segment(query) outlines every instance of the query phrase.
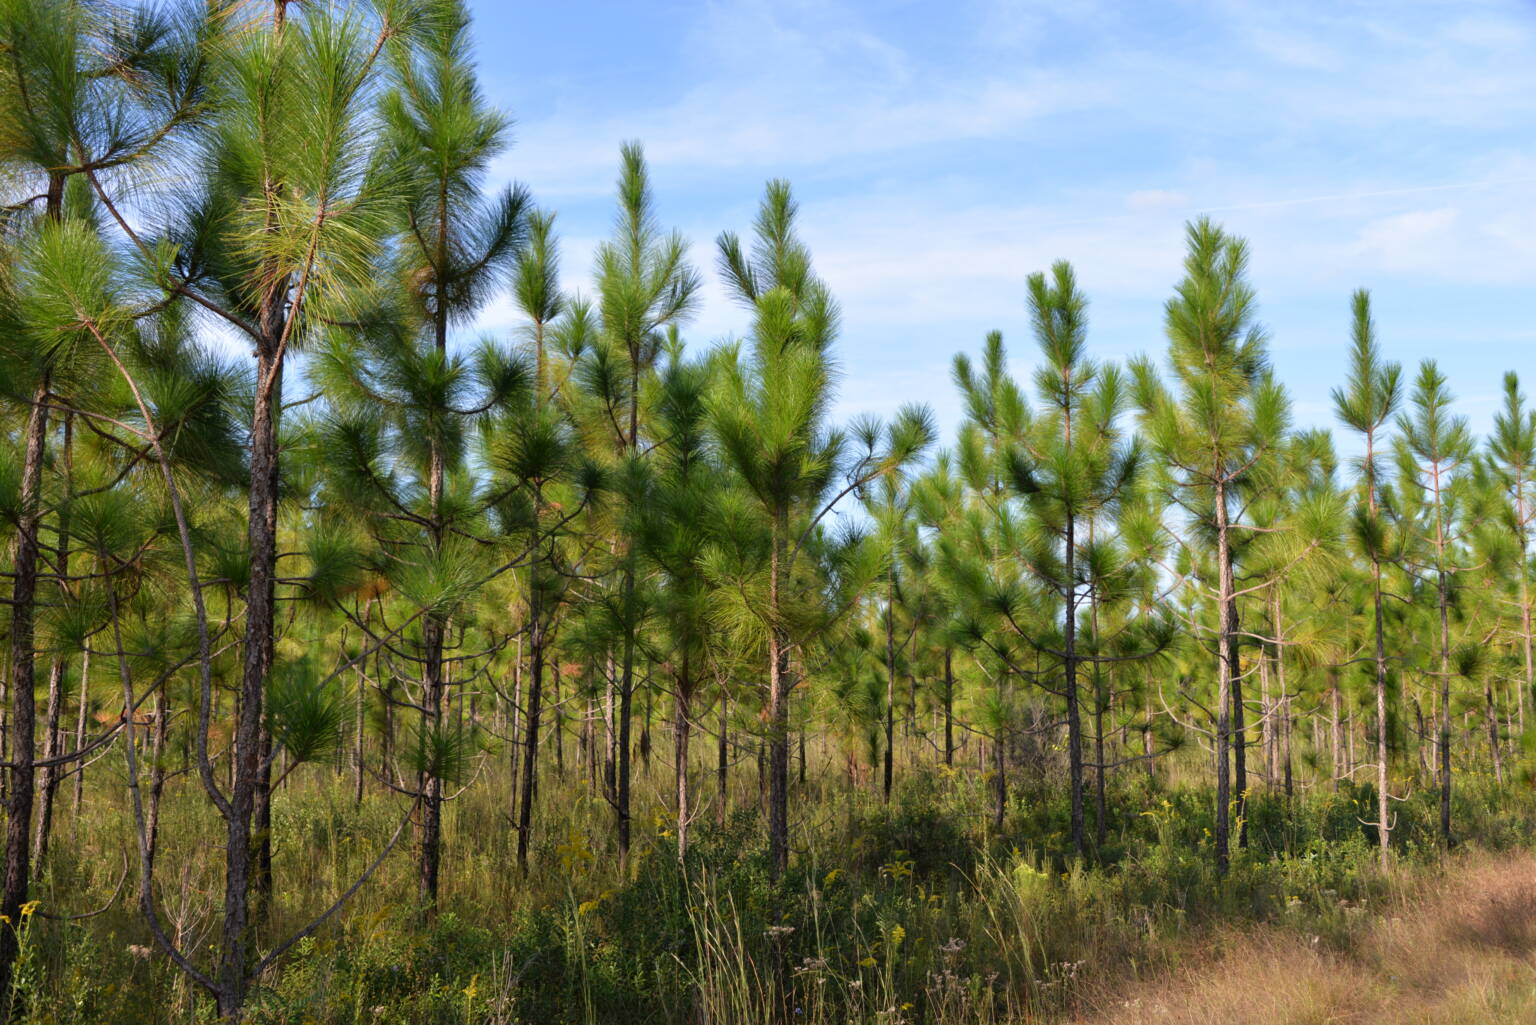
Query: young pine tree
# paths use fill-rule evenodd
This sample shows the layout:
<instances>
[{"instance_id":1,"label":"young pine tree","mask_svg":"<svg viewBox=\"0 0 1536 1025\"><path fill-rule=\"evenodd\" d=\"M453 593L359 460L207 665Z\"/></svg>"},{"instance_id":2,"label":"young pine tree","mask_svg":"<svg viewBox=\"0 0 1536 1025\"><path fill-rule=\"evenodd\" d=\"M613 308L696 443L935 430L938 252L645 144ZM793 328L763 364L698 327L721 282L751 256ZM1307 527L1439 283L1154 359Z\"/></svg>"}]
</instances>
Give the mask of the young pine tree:
<instances>
[{"instance_id":1,"label":"young pine tree","mask_svg":"<svg viewBox=\"0 0 1536 1025\"><path fill-rule=\"evenodd\" d=\"M1360 290L1354 294L1350 374L1346 385L1332 392L1337 417L1360 436L1365 448L1358 464L1359 488L1355 506L1353 533L1356 547L1370 565L1372 604L1372 654L1377 732L1378 835L1383 869L1390 862L1389 717L1389 675L1385 628L1383 565L1389 558L1388 527L1381 514L1381 474L1377 457L1385 442L1382 436L1401 402L1401 366L1382 359L1376 339L1368 292Z\"/></svg>"}]
</instances>

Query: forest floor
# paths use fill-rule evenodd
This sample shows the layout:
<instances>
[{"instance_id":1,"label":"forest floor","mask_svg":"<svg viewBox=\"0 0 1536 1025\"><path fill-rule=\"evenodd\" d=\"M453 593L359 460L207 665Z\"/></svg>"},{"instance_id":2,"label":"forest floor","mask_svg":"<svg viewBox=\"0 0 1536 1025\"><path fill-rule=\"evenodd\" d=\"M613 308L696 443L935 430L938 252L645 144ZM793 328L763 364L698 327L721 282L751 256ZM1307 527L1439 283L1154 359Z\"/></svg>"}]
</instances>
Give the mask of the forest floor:
<instances>
[{"instance_id":1,"label":"forest floor","mask_svg":"<svg viewBox=\"0 0 1536 1025\"><path fill-rule=\"evenodd\" d=\"M1078 1020L1086 1025L1223 1022L1227 1025L1316 1025L1357 1022L1384 1025L1496 1025L1536 1022L1536 854L1474 855L1384 908L1359 909L1358 926L1342 937L1326 938L1282 927L1263 927L1208 936L1161 976L1126 988L1107 986L1099 995L1083 995L1094 1010Z\"/></svg>"}]
</instances>

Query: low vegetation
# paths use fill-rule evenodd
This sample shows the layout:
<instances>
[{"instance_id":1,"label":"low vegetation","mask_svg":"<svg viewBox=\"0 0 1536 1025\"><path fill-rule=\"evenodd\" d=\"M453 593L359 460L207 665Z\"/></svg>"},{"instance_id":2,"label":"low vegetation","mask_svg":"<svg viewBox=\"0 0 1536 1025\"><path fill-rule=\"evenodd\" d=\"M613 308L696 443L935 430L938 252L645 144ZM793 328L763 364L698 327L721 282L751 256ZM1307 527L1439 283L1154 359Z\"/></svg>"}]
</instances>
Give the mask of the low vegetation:
<instances>
[{"instance_id":1,"label":"low vegetation","mask_svg":"<svg viewBox=\"0 0 1536 1025\"><path fill-rule=\"evenodd\" d=\"M663 227L642 147L621 148L614 222L584 292L566 284L555 217L524 187L488 188L511 122L478 88L467 13L457 0L117 4L95 0L0 0L0 545L4 829L0 911L0 1022L947 1023L1179 1019L1198 1010L1240 1019L1514 1020L1527 992L1533 659L1531 527L1536 517L1536 415L1511 372L1489 437L1475 438L1436 362L1408 371L1389 359L1365 291L1340 296L1339 337L1351 359L1332 403L1342 433L1299 428L1269 358L1245 241L1206 217L1187 224L1183 270L1162 310L1165 348L1120 364L1092 356L1088 289L1067 262L1019 276L1029 345L1009 352L1002 335L952 340L960 422L942 427L921 403L843 422L837 407L839 308L802 238L791 186L769 181L750 232L714 240L714 277L742 318L726 340L687 337L707 282L687 238ZM497 300L517 310L519 329L479 338L470 329Z\"/></svg>"}]
</instances>

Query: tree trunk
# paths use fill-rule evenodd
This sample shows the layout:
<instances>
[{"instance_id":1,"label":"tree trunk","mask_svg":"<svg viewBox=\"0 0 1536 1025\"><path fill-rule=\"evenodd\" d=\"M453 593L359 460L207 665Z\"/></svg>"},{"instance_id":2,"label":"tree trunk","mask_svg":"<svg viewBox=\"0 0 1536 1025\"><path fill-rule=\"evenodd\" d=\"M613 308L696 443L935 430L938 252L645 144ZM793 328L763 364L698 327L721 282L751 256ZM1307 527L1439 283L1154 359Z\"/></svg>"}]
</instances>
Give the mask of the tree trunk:
<instances>
[{"instance_id":1,"label":"tree trunk","mask_svg":"<svg viewBox=\"0 0 1536 1025\"><path fill-rule=\"evenodd\" d=\"M1439 737L1440 801L1440 822L1443 841L1449 848L1454 842L1451 825L1452 774L1451 753L1451 711L1449 703L1450 687L1450 654L1447 583L1445 571L1441 570L1436 573L1440 624Z\"/></svg>"},{"instance_id":2,"label":"tree trunk","mask_svg":"<svg viewBox=\"0 0 1536 1025\"><path fill-rule=\"evenodd\" d=\"M728 783L728 697L722 692L719 721L719 732L717 740L717 825L724 827L727 815Z\"/></svg>"},{"instance_id":3,"label":"tree trunk","mask_svg":"<svg viewBox=\"0 0 1536 1025\"><path fill-rule=\"evenodd\" d=\"M885 619L887 666L887 685L884 729L885 741L883 772L883 801L888 804L890 800L893 784L894 694L896 673L894 627L895 583L893 570L887 576L887 605Z\"/></svg>"},{"instance_id":4,"label":"tree trunk","mask_svg":"<svg viewBox=\"0 0 1536 1025\"><path fill-rule=\"evenodd\" d=\"M1496 782L1503 785L1503 771L1499 732L1499 722L1491 686L1485 686L1485 695L1488 731L1489 735L1490 751Z\"/></svg>"},{"instance_id":5,"label":"tree trunk","mask_svg":"<svg viewBox=\"0 0 1536 1025\"><path fill-rule=\"evenodd\" d=\"M1095 736L1096 842L1101 848L1105 842L1107 833L1107 812L1104 723L1104 701L1098 685L1099 672L1095 668L1095 694L1094 717Z\"/></svg>"},{"instance_id":6,"label":"tree trunk","mask_svg":"<svg viewBox=\"0 0 1536 1025\"><path fill-rule=\"evenodd\" d=\"M509 744L509 777L513 782L509 788L508 805L508 813L511 821L518 822L519 761L522 745L519 741L519 724L521 717L523 674L522 668L523 656L523 639L521 634L518 639L516 659L514 663L511 705L509 712L508 737L512 738ZM529 629L533 629L530 620Z\"/></svg>"},{"instance_id":7,"label":"tree trunk","mask_svg":"<svg viewBox=\"0 0 1536 1025\"><path fill-rule=\"evenodd\" d=\"M445 625L439 616L428 614L423 621L424 662L422 731L424 743L432 745L418 778L418 791L422 794L419 827L418 897L422 919L429 922L434 915L438 895L442 836L442 812L443 792L442 781L434 763L443 727L443 700L442 657Z\"/></svg>"},{"instance_id":8,"label":"tree trunk","mask_svg":"<svg viewBox=\"0 0 1536 1025\"><path fill-rule=\"evenodd\" d=\"M255 402L251 433L248 539L250 571L247 599L245 641L231 769L230 814L226 817L225 884L221 930L217 1003L219 1016L236 1021L245 1000L250 890L254 855L252 821L261 774L261 743L264 691L274 655L276 532L278 450L276 424L276 318L281 318L280 302L268 302L264 317L268 322L258 349L257 380L274 382Z\"/></svg>"},{"instance_id":9,"label":"tree trunk","mask_svg":"<svg viewBox=\"0 0 1536 1025\"><path fill-rule=\"evenodd\" d=\"M674 717L675 773L677 816L677 851L680 862L686 857L690 816L688 777L690 732L691 726L689 703L689 692L692 686L689 676L688 656L685 652L683 659L683 672L678 684Z\"/></svg>"},{"instance_id":10,"label":"tree trunk","mask_svg":"<svg viewBox=\"0 0 1536 1025\"><path fill-rule=\"evenodd\" d=\"M558 658L551 667L552 679L553 734L556 772L559 779L563 781L565 772L563 738L565 728L564 721L563 704L561 694L561 669Z\"/></svg>"},{"instance_id":11,"label":"tree trunk","mask_svg":"<svg viewBox=\"0 0 1536 1025\"><path fill-rule=\"evenodd\" d=\"M1238 672L1237 655L1233 572L1228 532L1229 528L1225 484L1219 480L1215 487L1215 507L1218 581L1218 691L1216 705L1216 774L1214 856L1218 873L1225 876L1229 862L1231 778L1228 759L1232 726L1230 715L1233 704L1233 681Z\"/></svg>"},{"instance_id":12,"label":"tree trunk","mask_svg":"<svg viewBox=\"0 0 1536 1025\"><path fill-rule=\"evenodd\" d=\"M1069 512L1065 522L1064 571L1065 585L1062 590L1064 642L1064 684L1067 719L1070 798L1070 836L1075 849L1081 856L1086 854L1086 840L1084 831L1082 729L1077 681L1075 554L1075 518Z\"/></svg>"},{"instance_id":13,"label":"tree trunk","mask_svg":"<svg viewBox=\"0 0 1536 1025\"><path fill-rule=\"evenodd\" d=\"M1227 617L1229 628L1226 634L1227 654L1230 667L1231 719L1230 730L1233 759L1233 800L1238 823L1238 846L1245 849L1247 845L1247 821L1246 806L1248 789L1246 755L1247 750L1246 711L1243 693L1243 673L1241 668L1239 621L1234 585L1228 584L1226 601L1229 607ZM1231 575L1231 555L1228 547L1226 574Z\"/></svg>"},{"instance_id":14,"label":"tree trunk","mask_svg":"<svg viewBox=\"0 0 1536 1025\"><path fill-rule=\"evenodd\" d=\"M162 803L167 775L165 761L165 749L168 733L170 708L165 682L156 692L154 715L155 721L152 737L151 762L151 775L146 828L146 861L152 869L155 862Z\"/></svg>"},{"instance_id":15,"label":"tree trunk","mask_svg":"<svg viewBox=\"0 0 1536 1025\"><path fill-rule=\"evenodd\" d=\"M39 535L42 472L46 445L48 380L46 374L34 392L26 428L11 601L9 694L11 700L10 745L6 795L5 868L0 910L13 924L21 921L21 906L28 900L34 789L35 726L35 678L34 621L38 585ZM0 1023L12 1020L12 974L19 951L17 927L0 928Z\"/></svg>"},{"instance_id":16,"label":"tree trunk","mask_svg":"<svg viewBox=\"0 0 1536 1025\"><path fill-rule=\"evenodd\" d=\"M788 864L788 694L790 686L789 641L782 622L782 600L787 558L788 513L782 508L775 513L770 564L769 625L769 801L769 831L771 872L775 879L783 875Z\"/></svg>"},{"instance_id":17,"label":"tree trunk","mask_svg":"<svg viewBox=\"0 0 1536 1025\"><path fill-rule=\"evenodd\" d=\"M531 584L530 603L530 673L526 717L526 752L522 765L522 795L518 810L518 863L520 871L526 877L528 870L528 851L530 842L532 813L535 797L539 722L545 659L541 601L541 594L536 581ZM531 578L538 568L536 564L531 570Z\"/></svg>"},{"instance_id":18,"label":"tree trunk","mask_svg":"<svg viewBox=\"0 0 1536 1025\"><path fill-rule=\"evenodd\" d=\"M82 656L81 669L77 700L77 715L75 729L75 751L81 750L85 744L86 723L89 711L89 683L90 653L88 649ZM74 767L73 824L74 834L77 839L83 798L85 764L83 760Z\"/></svg>"},{"instance_id":19,"label":"tree trunk","mask_svg":"<svg viewBox=\"0 0 1536 1025\"><path fill-rule=\"evenodd\" d=\"M353 756L354 782L354 803L360 805L363 799L364 790L365 758L364 746L366 714L366 657L359 659L356 687ZM371 605L371 599L365 608L365 622L368 622Z\"/></svg>"},{"instance_id":20,"label":"tree trunk","mask_svg":"<svg viewBox=\"0 0 1536 1025\"><path fill-rule=\"evenodd\" d=\"M945 685L944 704L944 764L948 767L953 767L954 745L954 731L953 703L954 681L952 662L952 651L946 647L944 659Z\"/></svg>"},{"instance_id":21,"label":"tree trunk","mask_svg":"<svg viewBox=\"0 0 1536 1025\"><path fill-rule=\"evenodd\" d=\"M55 759L63 753L61 726L68 661L61 655L54 659L50 668L48 694L45 716L44 745L44 760ZM66 413L63 424L62 455L67 497L58 514L58 573L65 587L69 587L68 572L70 553L70 513L68 501L73 498L73 413ZM43 865L52 829L53 809L62 766L49 764L42 769L36 832L32 860L35 865Z\"/></svg>"},{"instance_id":22,"label":"tree trunk","mask_svg":"<svg viewBox=\"0 0 1536 1025\"><path fill-rule=\"evenodd\" d=\"M631 810L630 806L631 774L631 722L634 691L634 632L632 627L626 630L618 711L616 750L616 778L615 807L619 856L621 863L627 862L631 837ZM626 607L631 607L633 599L633 576L630 572L626 577Z\"/></svg>"},{"instance_id":23,"label":"tree trunk","mask_svg":"<svg viewBox=\"0 0 1536 1025\"><path fill-rule=\"evenodd\" d=\"M1001 831L1004 824L1007 800L1007 784L1004 734L1000 733L993 739L994 804L993 815L993 826L996 831Z\"/></svg>"},{"instance_id":24,"label":"tree trunk","mask_svg":"<svg viewBox=\"0 0 1536 1025\"><path fill-rule=\"evenodd\" d=\"M61 657L54 659L50 667L48 693L45 715L43 758L48 761L62 755L61 715L64 698L65 660ZM36 827L33 843L32 863L40 867L45 861L52 827L53 811L60 766L46 765L41 769L41 779L38 786L38 805Z\"/></svg>"},{"instance_id":25,"label":"tree trunk","mask_svg":"<svg viewBox=\"0 0 1536 1025\"><path fill-rule=\"evenodd\" d=\"M1333 792L1338 793L1344 775L1343 766L1344 757L1343 726L1341 707L1341 697L1337 670L1329 672L1329 692L1330 712L1329 717L1332 778L1331 788Z\"/></svg>"}]
</instances>

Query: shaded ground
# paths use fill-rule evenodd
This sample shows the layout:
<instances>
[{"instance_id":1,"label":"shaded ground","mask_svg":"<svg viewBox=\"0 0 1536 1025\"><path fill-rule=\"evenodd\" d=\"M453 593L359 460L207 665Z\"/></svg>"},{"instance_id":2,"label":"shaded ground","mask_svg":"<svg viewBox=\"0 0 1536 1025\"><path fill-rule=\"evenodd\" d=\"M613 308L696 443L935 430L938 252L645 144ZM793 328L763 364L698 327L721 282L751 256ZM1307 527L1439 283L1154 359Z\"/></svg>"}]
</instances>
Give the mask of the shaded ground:
<instances>
[{"instance_id":1,"label":"shaded ground","mask_svg":"<svg viewBox=\"0 0 1536 1025\"><path fill-rule=\"evenodd\" d=\"M1305 1025L1354 1022L1387 1025L1494 1025L1536 1022L1536 856L1528 853L1467 861L1425 891L1401 899L1391 909L1360 909L1360 925L1342 937L1325 938L1277 929L1220 938L1206 951L1190 951L1177 969L1133 988L1089 998L1096 1010L1080 1022L1104 1025L1223 1023L1227 1025Z\"/></svg>"}]
</instances>

